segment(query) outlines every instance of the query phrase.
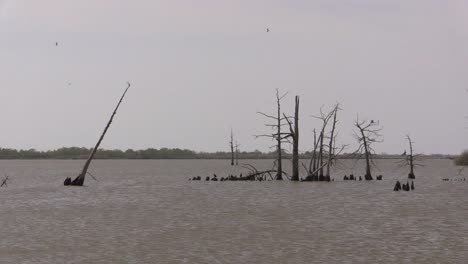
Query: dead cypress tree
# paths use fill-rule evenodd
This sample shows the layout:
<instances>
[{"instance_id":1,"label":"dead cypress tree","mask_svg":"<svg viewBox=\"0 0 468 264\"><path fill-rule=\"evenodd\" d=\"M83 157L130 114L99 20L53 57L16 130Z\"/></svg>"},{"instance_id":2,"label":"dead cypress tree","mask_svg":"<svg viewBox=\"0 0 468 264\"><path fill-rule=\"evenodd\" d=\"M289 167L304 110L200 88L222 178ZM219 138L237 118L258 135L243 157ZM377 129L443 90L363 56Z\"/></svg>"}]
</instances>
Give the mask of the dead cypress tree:
<instances>
[{"instance_id":1,"label":"dead cypress tree","mask_svg":"<svg viewBox=\"0 0 468 264\"><path fill-rule=\"evenodd\" d=\"M288 125L284 122L285 118L281 114L281 100L288 94L286 93L280 96L278 88L276 91L276 98L277 112L276 116L269 115L262 112L256 112L262 115L273 120L275 124L266 124L264 125L272 128L277 131L270 135L256 135L256 138L261 137L270 137L276 141L275 149L276 147L277 157L275 162L276 166L276 171L277 171L275 179L278 180L283 180L282 159L282 144L290 133L283 133L281 129L283 125Z\"/></svg>"},{"instance_id":2,"label":"dead cypress tree","mask_svg":"<svg viewBox=\"0 0 468 264\"><path fill-rule=\"evenodd\" d=\"M234 146L233 131L231 127L230 141L229 144L230 144L231 156L231 166L234 166Z\"/></svg>"},{"instance_id":3,"label":"dead cypress tree","mask_svg":"<svg viewBox=\"0 0 468 264\"><path fill-rule=\"evenodd\" d=\"M238 165L239 165L239 148L240 144L236 143L238 142L236 140L235 149L235 162L236 160L235 164Z\"/></svg>"},{"instance_id":4,"label":"dead cypress tree","mask_svg":"<svg viewBox=\"0 0 468 264\"><path fill-rule=\"evenodd\" d=\"M332 128L329 141L328 152L328 156L327 169L325 179L326 181L330 181L330 168L334 159L335 155L334 151L335 151L334 143L335 137L335 130L337 122L337 115L339 108L339 104L336 104L332 112L333 112L333 119Z\"/></svg>"},{"instance_id":5,"label":"dead cypress tree","mask_svg":"<svg viewBox=\"0 0 468 264\"><path fill-rule=\"evenodd\" d=\"M297 181L299 180L299 96L295 96L295 107L294 124L293 145L293 171L292 178Z\"/></svg>"},{"instance_id":6,"label":"dead cypress tree","mask_svg":"<svg viewBox=\"0 0 468 264\"><path fill-rule=\"evenodd\" d=\"M408 162L410 167L410 173L408 174L408 178L411 179L415 179L414 168L414 163L413 148L411 139L408 134L407 137L406 135L408 141L410 150L410 154L407 157Z\"/></svg>"},{"instance_id":7,"label":"dead cypress tree","mask_svg":"<svg viewBox=\"0 0 468 264\"><path fill-rule=\"evenodd\" d=\"M293 147L292 160L292 172L291 181L299 181L299 96L295 96L295 104L294 125L294 129L289 119L285 114L283 114L285 119L288 123L290 130L290 135L286 136L287 139L287 137L291 137L293 141L292 142Z\"/></svg>"},{"instance_id":8,"label":"dead cypress tree","mask_svg":"<svg viewBox=\"0 0 468 264\"><path fill-rule=\"evenodd\" d=\"M81 186L83 186L85 178L88 172L88 169L102 141L112 122L115 115L127 92L130 87L130 83L127 83L128 85L118 103L107 124L104 130L94 148L91 152L80 174L72 181L71 182L71 178L66 178L65 182L64 180L64 185Z\"/></svg>"},{"instance_id":9,"label":"dead cypress tree","mask_svg":"<svg viewBox=\"0 0 468 264\"><path fill-rule=\"evenodd\" d=\"M366 163L366 171L364 177L367 180L373 180L371 172L371 164L374 151L372 145L373 143L382 142L381 137L379 133L382 129L380 127L378 122L374 122L373 120L369 121L361 121L360 122L358 118L355 122L355 125L358 129L358 133L355 133L355 137L359 143L359 146L355 153L360 154L364 154L365 159Z\"/></svg>"},{"instance_id":10,"label":"dead cypress tree","mask_svg":"<svg viewBox=\"0 0 468 264\"><path fill-rule=\"evenodd\" d=\"M415 177L414 168L418 166L424 166L418 162L420 154L414 155L413 149L413 145L414 143L409 135L406 135L406 140L408 141L409 147L409 155L405 149L404 153L400 155L404 157L403 158L399 163L400 163L400 167L404 167L408 166L410 170L408 177L410 179L415 179Z\"/></svg>"},{"instance_id":11,"label":"dead cypress tree","mask_svg":"<svg viewBox=\"0 0 468 264\"><path fill-rule=\"evenodd\" d=\"M313 130L314 138L314 145L312 153L312 156L309 165L308 174L308 178L311 180L316 180L318 179L313 179L313 173L316 169L316 165L317 149L318 143L316 134L317 134L315 129Z\"/></svg>"},{"instance_id":12,"label":"dead cypress tree","mask_svg":"<svg viewBox=\"0 0 468 264\"><path fill-rule=\"evenodd\" d=\"M317 163L317 170L318 176L317 174L318 181L324 181L325 179L324 172L324 168L326 164L324 162L325 147L324 143L326 128L329 121L333 114L333 110L326 114L324 113L323 112L321 108L320 111L320 116L316 117L322 121L322 126L319 137Z\"/></svg>"}]
</instances>

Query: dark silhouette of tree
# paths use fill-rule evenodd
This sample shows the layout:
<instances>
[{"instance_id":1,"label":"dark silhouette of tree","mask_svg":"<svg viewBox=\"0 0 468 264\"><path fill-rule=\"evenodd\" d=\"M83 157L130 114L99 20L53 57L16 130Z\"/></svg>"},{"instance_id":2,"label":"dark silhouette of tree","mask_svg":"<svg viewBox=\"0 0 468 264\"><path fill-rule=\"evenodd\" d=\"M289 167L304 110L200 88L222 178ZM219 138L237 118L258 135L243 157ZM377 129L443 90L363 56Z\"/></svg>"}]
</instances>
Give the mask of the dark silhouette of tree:
<instances>
[{"instance_id":1,"label":"dark silhouette of tree","mask_svg":"<svg viewBox=\"0 0 468 264\"><path fill-rule=\"evenodd\" d=\"M282 147L282 143L287 141L287 139L290 135L290 133L283 133L281 129L283 126L288 125L286 122L286 118L282 116L281 109L281 100L288 94L286 93L280 96L278 88L276 91L276 96L277 112L276 116L266 114L262 112L257 112L260 114L274 121L274 124L265 124L265 126L270 127L276 132L268 136L267 134L263 135L256 135L256 137L270 137L276 141L276 151L277 155L275 163L277 172L275 180L283 180L283 175L284 173L282 169L282 154L283 152Z\"/></svg>"},{"instance_id":2,"label":"dark silhouette of tree","mask_svg":"<svg viewBox=\"0 0 468 264\"><path fill-rule=\"evenodd\" d=\"M295 96L295 106L294 123L293 125L292 123L287 116L283 113L283 115L289 126L290 131L289 135L287 135L283 138L286 138L291 137L292 139L293 150L292 157L292 170L291 181L299 181L299 96Z\"/></svg>"},{"instance_id":3,"label":"dark silhouette of tree","mask_svg":"<svg viewBox=\"0 0 468 264\"><path fill-rule=\"evenodd\" d=\"M89 167L102 141L112 122L115 115L127 92L130 87L130 83L128 83L128 85L118 103L107 124L97 143L96 144L84 166L81 173L80 173L72 182L70 178L67 178L64 183L65 185L82 186L83 186L86 174L87 174L88 170Z\"/></svg>"},{"instance_id":4,"label":"dark silhouette of tree","mask_svg":"<svg viewBox=\"0 0 468 264\"><path fill-rule=\"evenodd\" d=\"M414 168L418 166L424 166L417 162L421 159L419 159L420 155L418 154L415 155L413 151L414 150L413 146L414 142L409 135L405 135L407 136L405 137L408 142L409 149L409 153L405 150L401 156L403 156L403 159L399 162L401 167L406 166L404 167L408 166L410 170L408 177L410 179L415 179L415 177Z\"/></svg>"},{"instance_id":5,"label":"dark silhouette of tree","mask_svg":"<svg viewBox=\"0 0 468 264\"><path fill-rule=\"evenodd\" d=\"M230 146L231 156L231 166L234 166L234 140L233 131L231 127L230 139L230 143L229 141Z\"/></svg>"},{"instance_id":6,"label":"dark silhouette of tree","mask_svg":"<svg viewBox=\"0 0 468 264\"><path fill-rule=\"evenodd\" d=\"M382 142L382 136L378 133L382 130L379 125L379 122L374 122L374 120L368 121L359 121L358 117L355 123L355 125L359 132L355 132L355 137L359 144L359 148L354 152L361 155L358 156L360 157L364 155L366 163L366 171L364 177L367 180L373 180L371 172L371 163L373 162L372 157L375 152L372 146L375 143Z\"/></svg>"}]
</instances>

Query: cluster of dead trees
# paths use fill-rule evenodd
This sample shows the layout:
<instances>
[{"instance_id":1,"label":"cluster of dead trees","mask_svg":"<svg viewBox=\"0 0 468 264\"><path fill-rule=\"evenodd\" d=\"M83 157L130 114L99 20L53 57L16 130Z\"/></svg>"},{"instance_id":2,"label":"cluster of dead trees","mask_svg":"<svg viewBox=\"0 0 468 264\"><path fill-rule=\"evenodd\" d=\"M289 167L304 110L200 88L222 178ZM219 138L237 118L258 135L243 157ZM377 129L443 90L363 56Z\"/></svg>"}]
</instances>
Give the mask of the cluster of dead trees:
<instances>
[{"instance_id":1,"label":"cluster of dead trees","mask_svg":"<svg viewBox=\"0 0 468 264\"><path fill-rule=\"evenodd\" d=\"M320 116L315 117L320 120L322 125L317 137L317 131L314 129L314 143L311 160L307 169L308 174L304 181L331 181L330 172L331 167L336 160L337 154L340 154L346 147L344 144L337 152L336 143L337 134L336 133L337 115L341 105L336 104L331 111L325 114L321 108ZM331 120L331 130L327 134L327 128L330 122Z\"/></svg>"},{"instance_id":2,"label":"cluster of dead trees","mask_svg":"<svg viewBox=\"0 0 468 264\"><path fill-rule=\"evenodd\" d=\"M281 94L277 88L276 93L276 113L272 115L259 112L258 113L272 121L264 125L273 129L273 134L258 135L255 137L268 137L273 139L277 143L272 147L276 148L277 156L273 166L276 173L275 180L283 180L283 175L289 176L283 170L282 164L283 144L292 144L292 169L290 181L331 181L331 169L336 161L338 156L347 146L343 145L339 147L335 146L337 137L336 128L338 121L338 114L341 109L338 103L333 107L331 111L325 113L321 108L319 116L315 117L321 121L321 126L319 130L314 130L314 144L311 158L308 165L302 164L308 175L302 180L299 175L299 96L295 96L295 101L294 116L289 116L281 111L281 102L288 93ZM358 119L355 124L359 131L357 138L360 145L356 152L363 155L366 160L366 180L371 180L371 164L373 151L372 147L372 143L379 142L379 133L380 128L375 127L379 125L373 121L367 122L360 122ZM284 131L283 127L288 127Z\"/></svg>"},{"instance_id":3,"label":"cluster of dead trees","mask_svg":"<svg viewBox=\"0 0 468 264\"><path fill-rule=\"evenodd\" d=\"M265 125L273 130L272 134L257 135L256 137L265 137L272 138L276 144L272 147L276 149L277 155L274 164L274 171L276 171L275 180L283 180L285 176L292 181L331 181L331 169L335 164L339 156L347 147L347 145L337 146L337 132L338 114L341 109L339 103L335 104L330 111L325 112L321 108L319 116L314 117L321 121L321 127L313 132L314 142L312 153L309 164L301 164L307 173L305 178L301 179L299 175L299 96L295 96L294 116L289 116L282 112L281 105L282 100L286 97L287 93L281 94L277 88L276 93L276 110L275 114L257 113L271 120ZM365 159L365 167L364 180L373 180L372 169L375 165L373 159L375 152L373 147L375 143L383 142L382 137L380 133L382 129L378 121L370 120L361 120L357 117L354 124L355 130L354 135L358 144L358 148L351 154L358 160ZM411 180L415 178L414 167L417 166L413 152L413 142L409 136L407 136L410 151L407 155L405 150L403 162L411 168L408 176ZM283 144L292 144L292 167L291 178L283 169L282 162L284 153ZM233 149L232 141L231 137L231 149Z\"/></svg>"}]
</instances>

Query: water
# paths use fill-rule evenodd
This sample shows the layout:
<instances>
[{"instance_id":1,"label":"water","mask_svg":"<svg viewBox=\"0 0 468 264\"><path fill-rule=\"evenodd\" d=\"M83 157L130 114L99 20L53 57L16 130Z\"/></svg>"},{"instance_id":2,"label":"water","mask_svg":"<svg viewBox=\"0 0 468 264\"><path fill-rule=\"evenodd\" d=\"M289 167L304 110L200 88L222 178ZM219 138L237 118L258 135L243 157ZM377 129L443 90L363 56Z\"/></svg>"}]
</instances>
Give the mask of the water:
<instances>
[{"instance_id":1,"label":"water","mask_svg":"<svg viewBox=\"0 0 468 264\"><path fill-rule=\"evenodd\" d=\"M415 192L392 192L396 178L406 180L407 169L398 169L394 161L379 161L377 174L383 173L384 181L360 182L341 181L343 175L352 171L353 162L344 162L334 173L336 181L331 183L303 182L192 182L187 179L195 175L206 176L216 172L220 178L241 169L232 168L226 160L144 160L95 161L90 171L98 178L98 182L87 176L84 187L63 187L63 179L77 175L84 161L51 161L0 161L0 174L9 173L11 180L8 187L0 189L0 263L465 263L468 256L468 213L467 196L468 182L442 182L445 177L468 178L467 170L460 176L450 160L431 160L416 171ZM259 168L270 168L272 161L247 161ZM363 175L360 164L354 170L354 175Z\"/></svg>"}]
</instances>

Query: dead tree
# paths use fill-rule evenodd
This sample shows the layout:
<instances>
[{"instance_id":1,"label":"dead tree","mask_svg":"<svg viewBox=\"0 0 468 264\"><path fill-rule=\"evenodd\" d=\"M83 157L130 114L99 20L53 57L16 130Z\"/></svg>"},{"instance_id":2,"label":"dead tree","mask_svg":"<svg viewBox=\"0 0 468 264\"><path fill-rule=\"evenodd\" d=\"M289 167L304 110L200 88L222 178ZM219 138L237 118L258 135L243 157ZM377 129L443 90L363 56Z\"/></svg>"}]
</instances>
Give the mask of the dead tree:
<instances>
[{"instance_id":1,"label":"dead tree","mask_svg":"<svg viewBox=\"0 0 468 264\"><path fill-rule=\"evenodd\" d=\"M410 169L410 173L408 174L408 178L411 179L415 179L414 168L414 163L413 148L411 139L408 134L407 137L406 135L409 144L410 152L408 156L407 154L407 159L409 163Z\"/></svg>"},{"instance_id":2,"label":"dead tree","mask_svg":"<svg viewBox=\"0 0 468 264\"><path fill-rule=\"evenodd\" d=\"M285 136L286 137L291 137L292 139L293 150L292 157L292 170L291 181L299 181L299 147L298 149L299 143L299 96L295 96L295 106L294 123L294 127L293 129L293 125L287 116L284 113L283 115L285 119L288 123L290 131L290 134Z\"/></svg>"},{"instance_id":3,"label":"dead tree","mask_svg":"<svg viewBox=\"0 0 468 264\"><path fill-rule=\"evenodd\" d=\"M233 131L231 127L230 141L229 144L230 144L231 156L231 166L234 166L234 142Z\"/></svg>"},{"instance_id":4,"label":"dead tree","mask_svg":"<svg viewBox=\"0 0 468 264\"><path fill-rule=\"evenodd\" d=\"M327 170L325 178L326 181L330 181L330 168L335 157L335 145L334 147L336 136L335 137L335 132L337 121L337 114L339 109L339 104L336 104L333 110L332 111L333 115L333 119L332 128L329 141L328 151L328 155Z\"/></svg>"},{"instance_id":5,"label":"dead tree","mask_svg":"<svg viewBox=\"0 0 468 264\"><path fill-rule=\"evenodd\" d=\"M314 136L314 146L311 159L309 165L308 172L308 176L313 176L313 173L316 169L317 163L316 165L317 149L318 143L316 134L317 134L315 129L313 130Z\"/></svg>"},{"instance_id":6,"label":"dead tree","mask_svg":"<svg viewBox=\"0 0 468 264\"><path fill-rule=\"evenodd\" d=\"M414 155L413 150L413 146L414 142L409 135L406 135L406 140L408 141L409 147L409 153L405 150L401 156L403 156L403 159L399 162L401 167L406 166L408 166L410 170L408 177L410 179L415 179L414 168L418 166L424 166L418 162L420 154Z\"/></svg>"},{"instance_id":7,"label":"dead tree","mask_svg":"<svg viewBox=\"0 0 468 264\"><path fill-rule=\"evenodd\" d=\"M320 116L313 116L322 121L322 126L319 135L317 139L317 132L314 128L314 145L308 169L305 165L303 165L308 173L308 175L304 181L330 181L330 170L338 154L344 150L346 146L342 146L340 150L337 153L336 140L337 135L336 130L337 118L337 114L340 109L339 104L336 104L330 112L325 113L320 109ZM327 133L327 127L332 117L333 119L332 127L329 136ZM328 144L324 143L326 138L328 140ZM324 174L324 169L326 169L326 174Z\"/></svg>"},{"instance_id":8,"label":"dead tree","mask_svg":"<svg viewBox=\"0 0 468 264\"><path fill-rule=\"evenodd\" d=\"M277 157L275 163L277 172L275 180L283 180L282 159L282 143L287 141L288 136L289 137L290 133L283 133L281 129L284 126L288 124L285 122L286 118L282 116L281 111L281 100L288 94L286 93L280 96L278 88L276 90L276 96L277 112L276 116L269 115L262 112L257 113L273 120L275 122L272 124L265 124L265 126L271 127L276 132L270 135L256 135L256 138L261 137L267 137L271 138L277 142L275 146L277 153Z\"/></svg>"},{"instance_id":9,"label":"dead tree","mask_svg":"<svg viewBox=\"0 0 468 264\"><path fill-rule=\"evenodd\" d=\"M326 114L320 109L320 116L316 116L316 118L322 121L322 128L321 128L319 136L316 143L316 149L318 149L318 154L317 152L316 160L314 160L314 168L318 168L318 172L317 170L313 176L312 174L313 180L317 179L319 181L325 181L324 170L325 165L324 156L326 151L326 147L324 144L324 142L326 135L325 136L327 126L330 119L333 115L333 111L330 112Z\"/></svg>"},{"instance_id":10,"label":"dead tree","mask_svg":"<svg viewBox=\"0 0 468 264\"><path fill-rule=\"evenodd\" d=\"M81 172L72 182L70 178L68 178L64 181L64 185L69 186L67 185L76 186L83 186L85 178L85 177L88 173L88 169L102 141L112 122L115 115L127 92L130 87L130 83L127 83L128 85L119 101L106 126L98 141L95 146L85 164Z\"/></svg>"},{"instance_id":11,"label":"dead tree","mask_svg":"<svg viewBox=\"0 0 468 264\"><path fill-rule=\"evenodd\" d=\"M239 148L240 144L236 143L238 142L236 140L235 149L235 162L236 166L240 164L238 162L239 160Z\"/></svg>"},{"instance_id":12,"label":"dead tree","mask_svg":"<svg viewBox=\"0 0 468 264\"><path fill-rule=\"evenodd\" d=\"M359 144L359 146L355 153L360 154L359 157L361 157L363 153L366 163L366 171L364 177L367 180L373 180L371 172L371 164L374 152L372 145L374 143L382 142L381 137L379 133L382 129L380 127L378 122L374 122L374 120L368 121L359 121L359 117L355 122L355 126L359 129L355 136Z\"/></svg>"}]
</instances>

